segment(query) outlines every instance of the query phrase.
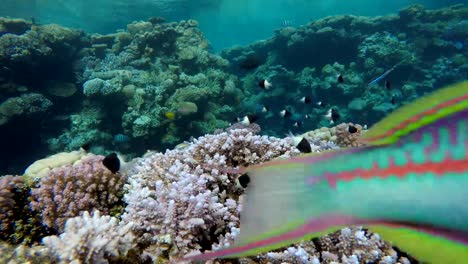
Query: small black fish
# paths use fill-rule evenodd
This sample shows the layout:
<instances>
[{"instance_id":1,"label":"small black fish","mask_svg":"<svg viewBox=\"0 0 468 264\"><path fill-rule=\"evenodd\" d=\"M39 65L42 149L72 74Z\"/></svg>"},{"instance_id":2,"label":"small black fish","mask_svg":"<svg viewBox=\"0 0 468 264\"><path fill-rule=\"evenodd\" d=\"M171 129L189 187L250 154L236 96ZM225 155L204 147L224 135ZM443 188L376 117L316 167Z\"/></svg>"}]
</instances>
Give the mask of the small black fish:
<instances>
[{"instance_id":1,"label":"small black fish","mask_svg":"<svg viewBox=\"0 0 468 264\"><path fill-rule=\"evenodd\" d=\"M389 80L386 80L385 82L385 86L387 90L390 90L391 88L391 84Z\"/></svg>"},{"instance_id":2,"label":"small black fish","mask_svg":"<svg viewBox=\"0 0 468 264\"><path fill-rule=\"evenodd\" d=\"M335 122L341 117L338 111L339 110L333 109L332 108L331 114L332 120Z\"/></svg>"},{"instance_id":3,"label":"small black fish","mask_svg":"<svg viewBox=\"0 0 468 264\"><path fill-rule=\"evenodd\" d=\"M340 75L337 75L337 80L339 83L343 83L344 81L342 74L338 74Z\"/></svg>"},{"instance_id":4,"label":"small black fish","mask_svg":"<svg viewBox=\"0 0 468 264\"><path fill-rule=\"evenodd\" d=\"M240 185L244 188L246 188L250 182L250 179L248 175L247 174L243 174L237 178L238 181Z\"/></svg>"},{"instance_id":5,"label":"small black fish","mask_svg":"<svg viewBox=\"0 0 468 264\"><path fill-rule=\"evenodd\" d=\"M355 126L349 125L348 128L348 132L352 134L357 132L358 130Z\"/></svg>"},{"instance_id":6,"label":"small black fish","mask_svg":"<svg viewBox=\"0 0 468 264\"><path fill-rule=\"evenodd\" d=\"M307 114L305 114L304 117L306 119L310 119L310 116Z\"/></svg>"},{"instance_id":7,"label":"small black fish","mask_svg":"<svg viewBox=\"0 0 468 264\"><path fill-rule=\"evenodd\" d=\"M302 127L303 123L301 121L297 121L293 123L293 126L296 127Z\"/></svg>"},{"instance_id":8,"label":"small black fish","mask_svg":"<svg viewBox=\"0 0 468 264\"><path fill-rule=\"evenodd\" d=\"M395 97L393 95L391 99L391 104L394 105L395 105L396 101Z\"/></svg>"},{"instance_id":9,"label":"small black fish","mask_svg":"<svg viewBox=\"0 0 468 264\"><path fill-rule=\"evenodd\" d=\"M311 98L307 96L305 96L301 98L300 101L301 102L305 104L309 104L311 102Z\"/></svg>"},{"instance_id":10,"label":"small black fish","mask_svg":"<svg viewBox=\"0 0 468 264\"><path fill-rule=\"evenodd\" d=\"M285 109L281 111L280 112L280 116L284 118L288 118L291 117L292 113Z\"/></svg>"},{"instance_id":11,"label":"small black fish","mask_svg":"<svg viewBox=\"0 0 468 264\"><path fill-rule=\"evenodd\" d=\"M320 107L322 107L326 105L321 101L320 101L315 104Z\"/></svg>"},{"instance_id":12,"label":"small black fish","mask_svg":"<svg viewBox=\"0 0 468 264\"><path fill-rule=\"evenodd\" d=\"M328 110L326 115L325 116L326 119L330 121L330 124L334 124L340 117L340 116L339 112L335 109L332 109L332 108Z\"/></svg>"},{"instance_id":13,"label":"small black fish","mask_svg":"<svg viewBox=\"0 0 468 264\"><path fill-rule=\"evenodd\" d=\"M296 146L297 149L302 153L308 153L312 152L311 146L309 142L306 138L302 138Z\"/></svg>"},{"instance_id":14,"label":"small black fish","mask_svg":"<svg viewBox=\"0 0 468 264\"><path fill-rule=\"evenodd\" d=\"M263 106L261 112L265 113L268 112L269 112L269 108L267 106Z\"/></svg>"},{"instance_id":15,"label":"small black fish","mask_svg":"<svg viewBox=\"0 0 468 264\"><path fill-rule=\"evenodd\" d=\"M112 153L108 155L103 159L102 164L114 174L120 170L120 161L116 153Z\"/></svg>"},{"instance_id":16,"label":"small black fish","mask_svg":"<svg viewBox=\"0 0 468 264\"><path fill-rule=\"evenodd\" d=\"M242 118L238 118L238 122L243 123L241 124L249 125L253 123L257 120L257 117L255 115L249 114L247 115Z\"/></svg>"},{"instance_id":17,"label":"small black fish","mask_svg":"<svg viewBox=\"0 0 468 264\"><path fill-rule=\"evenodd\" d=\"M272 85L268 80L262 79L258 84L260 88L268 90L268 89L272 87Z\"/></svg>"}]
</instances>

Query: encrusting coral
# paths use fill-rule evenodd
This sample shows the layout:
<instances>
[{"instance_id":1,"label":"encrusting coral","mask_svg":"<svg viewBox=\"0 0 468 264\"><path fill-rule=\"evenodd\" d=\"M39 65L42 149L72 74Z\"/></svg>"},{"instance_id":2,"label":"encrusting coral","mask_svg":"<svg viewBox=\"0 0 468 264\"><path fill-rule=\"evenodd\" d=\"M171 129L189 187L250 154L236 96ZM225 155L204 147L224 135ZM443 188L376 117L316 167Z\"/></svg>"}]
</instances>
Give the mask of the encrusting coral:
<instances>
[{"instance_id":1,"label":"encrusting coral","mask_svg":"<svg viewBox=\"0 0 468 264\"><path fill-rule=\"evenodd\" d=\"M100 210L103 214L109 214L120 205L120 201L124 179L120 174L114 174L102 165L103 156L94 155L90 155L79 162L72 165L68 165L53 169L39 181L39 186L32 189L31 193L34 200L31 203L32 209L40 213L42 218L43 224L62 232L66 220L79 215L84 211Z\"/></svg>"}]
</instances>

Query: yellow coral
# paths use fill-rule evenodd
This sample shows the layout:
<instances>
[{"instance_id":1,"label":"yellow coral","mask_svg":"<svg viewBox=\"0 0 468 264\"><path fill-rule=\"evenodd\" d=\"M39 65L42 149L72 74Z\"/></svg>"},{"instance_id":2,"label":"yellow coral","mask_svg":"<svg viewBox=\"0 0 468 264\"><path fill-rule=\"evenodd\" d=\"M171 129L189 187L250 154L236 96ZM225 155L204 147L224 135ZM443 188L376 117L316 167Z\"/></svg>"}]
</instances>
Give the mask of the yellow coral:
<instances>
[{"instance_id":1,"label":"yellow coral","mask_svg":"<svg viewBox=\"0 0 468 264\"><path fill-rule=\"evenodd\" d=\"M83 150L78 150L80 151L64 152L58 153L48 157L38 160L33 163L26 169L24 174L25 182L29 185L33 184L39 180L47 174L51 169L61 167L67 165L75 164L80 163L81 159L89 155Z\"/></svg>"}]
</instances>

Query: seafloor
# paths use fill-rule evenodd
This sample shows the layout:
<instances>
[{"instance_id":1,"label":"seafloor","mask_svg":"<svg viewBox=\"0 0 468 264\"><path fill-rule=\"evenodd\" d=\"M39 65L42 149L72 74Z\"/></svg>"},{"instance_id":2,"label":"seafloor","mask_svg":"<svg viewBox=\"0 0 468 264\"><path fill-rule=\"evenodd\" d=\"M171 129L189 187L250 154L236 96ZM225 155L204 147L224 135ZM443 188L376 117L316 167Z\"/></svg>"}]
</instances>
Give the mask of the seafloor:
<instances>
[{"instance_id":1,"label":"seafloor","mask_svg":"<svg viewBox=\"0 0 468 264\"><path fill-rule=\"evenodd\" d=\"M428 11L421 6L411 6L393 15L372 18L352 16L327 17L296 28L286 27L278 29L272 38L243 47L231 47L218 55L211 52L207 41L194 20L166 23L161 17L129 24L125 30L105 35L90 34L56 25L42 25L19 19L0 18L0 136L2 143L0 173L7 175L0 177L0 263L164 263L189 253L208 250L230 244L239 230L239 212L244 190L235 175L208 168L246 166L300 153L291 137L282 138L289 131L302 134L311 143L313 152L342 147L355 147L364 128L349 122L371 125L399 106L445 85L466 79L468 71L468 8L460 6ZM360 227L350 227L324 237L254 257L218 262L229 263L417 263L415 259L382 240L378 235ZM102 165L103 157L113 151L121 153L127 161L119 173L113 174ZM331 127L323 115L332 107L340 112L339 125ZM395 70L387 77L388 84L367 85L370 81L395 65ZM256 114L258 119L254 125L229 124L246 114ZM258 81L268 79L274 85L268 90L259 89ZM290 118L280 118L278 112L285 108L293 114ZM310 95L314 104L304 105L299 99ZM346 130L350 123L358 129L355 134ZM317 106L319 100L327 107ZM265 105L270 111L261 112Z\"/></svg>"}]
</instances>

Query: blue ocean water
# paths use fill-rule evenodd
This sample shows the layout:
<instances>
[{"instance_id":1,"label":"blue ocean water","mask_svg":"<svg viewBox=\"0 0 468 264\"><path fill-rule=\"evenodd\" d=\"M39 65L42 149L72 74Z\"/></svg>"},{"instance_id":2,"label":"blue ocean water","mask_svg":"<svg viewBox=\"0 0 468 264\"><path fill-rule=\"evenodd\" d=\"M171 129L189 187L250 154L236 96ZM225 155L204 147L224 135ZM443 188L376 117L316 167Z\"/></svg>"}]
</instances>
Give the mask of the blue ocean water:
<instances>
[{"instance_id":1,"label":"blue ocean water","mask_svg":"<svg viewBox=\"0 0 468 264\"><path fill-rule=\"evenodd\" d=\"M168 21L175 21L193 19L198 20L201 29L216 51L235 45L243 45L261 39L270 37L274 29L282 27L284 22L288 21L292 26L298 26L311 20L333 15L349 14L353 15L372 16L383 15L393 13L406 6L413 4L422 4L428 8L438 8L450 5L468 2L461 0L357 0L353 1L331 0L199 0L138 0L134 1L118 0L82 0L78 1L56 0L3 0L0 9L0 16L20 17L27 19L33 18L39 23L55 23L68 27L82 29L90 33L111 33L119 29L125 28L128 23L137 20L146 20L151 17L163 17Z\"/></svg>"},{"instance_id":2,"label":"blue ocean water","mask_svg":"<svg viewBox=\"0 0 468 264\"><path fill-rule=\"evenodd\" d=\"M94 152L101 155L116 150L135 158L149 149L165 150L191 138L211 133L249 115L255 114L263 134L283 137L290 131L297 133L332 125L325 117L332 107L339 110L340 122L352 122L371 125L399 106L425 93L454 82L467 79L467 20L465 1L455 0L397 1L377 0L346 1L266 0L142 0L130 1L80 0L3 0L0 9L0 139L5 151L0 158L0 172L18 173L34 160L61 151L72 151L89 144ZM273 83L273 89L262 91L258 84L265 79ZM366 85L390 69L389 79L382 77L375 85ZM183 111L181 105L193 105L194 111ZM314 104L305 104L301 101L306 95ZM289 113L286 118L279 118L280 113Z\"/></svg>"},{"instance_id":3,"label":"blue ocean water","mask_svg":"<svg viewBox=\"0 0 468 264\"><path fill-rule=\"evenodd\" d=\"M322 188L329 179L328 167L348 159L353 163L340 169L344 185L388 178L394 186L405 185L404 204L393 205L392 215L386 209L379 220L395 220L416 226L441 223L446 211L439 215L420 202L438 181L450 181L445 191L454 194L443 198L454 217L439 227L466 231L467 227L457 214L464 194L462 182L466 173L466 136L459 128L466 128L464 101L468 93L468 1L457 0L150 0L0 0L0 263L172 263L184 256L228 245L239 233L241 213L260 212L280 207L278 213L266 215L292 220L285 206L305 205L306 191L319 191L312 205L342 205L339 201L327 202L330 192L334 197L354 188ZM290 247L231 263L314 263L341 259L345 263L453 263L457 261L432 261L428 255L432 250L404 251L412 249L384 243L369 230L344 228L325 239L307 241L298 248ZM240 211L245 191L260 178L236 169L266 162L281 157L280 166L264 170L266 187L258 197L272 193L268 203L256 210ZM367 148L361 138L378 122L397 109L405 109L379 130L384 139L404 139L394 145ZM383 193L374 190L361 197L376 202L358 201L358 215L361 208L400 193L382 182ZM287 166L288 157L316 151L319 162L304 166L308 175L300 175L302 166ZM448 86L435 100L416 101L427 94ZM416 217L405 209L412 205L422 215L434 216L434 221ZM340 149L357 149L323 157L319 152ZM423 125L438 118L444 119L427 129ZM413 184L414 171L423 184ZM289 191L303 183L312 185ZM267 179L285 180L283 185ZM413 101L419 102L409 108L403 108ZM398 178L386 176L398 171ZM442 177L432 177L432 170Z\"/></svg>"}]
</instances>

